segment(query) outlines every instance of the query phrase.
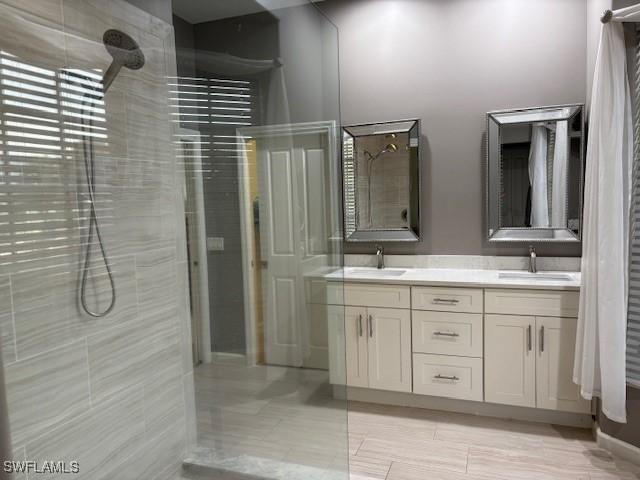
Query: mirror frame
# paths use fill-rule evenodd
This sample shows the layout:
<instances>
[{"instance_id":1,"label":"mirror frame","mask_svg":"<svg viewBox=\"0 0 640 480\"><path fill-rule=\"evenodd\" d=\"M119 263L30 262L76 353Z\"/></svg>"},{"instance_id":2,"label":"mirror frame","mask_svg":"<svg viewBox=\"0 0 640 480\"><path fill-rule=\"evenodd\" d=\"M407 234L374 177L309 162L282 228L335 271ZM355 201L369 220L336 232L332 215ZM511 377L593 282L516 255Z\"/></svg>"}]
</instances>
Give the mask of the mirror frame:
<instances>
[{"instance_id":1,"label":"mirror frame","mask_svg":"<svg viewBox=\"0 0 640 480\"><path fill-rule=\"evenodd\" d=\"M342 126L341 145L341 161L343 180L343 218L344 238L345 242L418 242L422 240L421 225L421 155L421 132L419 119L399 120ZM392 229L366 230L350 229L348 224L347 203L347 182L345 174L345 151L344 138L346 133L354 139L360 136L365 136L390 133L409 133L416 127L416 140L417 138L415 168L410 170L410 175L415 175L415 182L411 180L410 185L416 192L410 191L410 198L415 194L416 209L415 218L407 229Z\"/></svg>"},{"instance_id":2,"label":"mirror frame","mask_svg":"<svg viewBox=\"0 0 640 480\"><path fill-rule=\"evenodd\" d=\"M490 111L486 115L486 146L485 150L486 170L485 187L487 238L489 243L580 243L582 235L583 194L584 190L585 132L584 103L583 103ZM571 121L576 115L581 114L580 131L580 151L578 195L579 215L579 225L577 234L572 230L568 228L536 227L500 227L501 209L500 194L501 188L500 175L501 146L500 139L500 125L512 125L536 122L531 119L510 122L500 121L496 118L508 114L520 114L533 113L537 111L542 114L549 110L549 117L537 121L564 120ZM571 111L567 116L553 115L553 111L570 107Z\"/></svg>"}]
</instances>

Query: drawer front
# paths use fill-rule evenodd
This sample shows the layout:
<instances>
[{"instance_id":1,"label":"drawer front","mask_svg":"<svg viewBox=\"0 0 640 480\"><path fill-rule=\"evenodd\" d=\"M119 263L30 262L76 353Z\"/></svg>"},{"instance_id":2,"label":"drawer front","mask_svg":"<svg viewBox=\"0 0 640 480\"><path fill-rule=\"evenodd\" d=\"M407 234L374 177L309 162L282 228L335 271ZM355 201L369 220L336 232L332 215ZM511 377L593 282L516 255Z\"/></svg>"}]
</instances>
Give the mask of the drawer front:
<instances>
[{"instance_id":1,"label":"drawer front","mask_svg":"<svg viewBox=\"0 0 640 480\"><path fill-rule=\"evenodd\" d=\"M559 317L577 317L579 302L579 292L573 291L533 290L499 289L487 289L485 293L485 313Z\"/></svg>"},{"instance_id":2,"label":"drawer front","mask_svg":"<svg viewBox=\"0 0 640 480\"><path fill-rule=\"evenodd\" d=\"M482 289L456 288L422 287L412 287L412 308L420 310L446 311L457 312L482 313L483 309L483 300Z\"/></svg>"},{"instance_id":3,"label":"drawer front","mask_svg":"<svg viewBox=\"0 0 640 480\"><path fill-rule=\"evenodd\" d=\"M420 354L415 353L413 357L413 393L468 400L483 401L483 361L479 358L453 357L455 356Z\"/></svg>"},{"instance_id":4,"label":"drawer front","mask_svg":"<svg viewBox=\"0 0 640 480\"><path fill-rule=\"evenodd\" d=\"M345 305L376 307L397 308L410 309L410 287L406 286L374 285L376 284L356 284L353 283L344 285L344 297Z\"/></svg>"},{"instance_id":5,"label":"drawer front","mask_svg":"<svg viewBox=\"0 0 640 480\"><path fill-rule=\"evenodd\" d=\"M413 310L412 315L412 325L413 351L418 353L441 354L474 357L482 357L483 351L483 314L419 311Z\"/></svg>"}]
</instances>

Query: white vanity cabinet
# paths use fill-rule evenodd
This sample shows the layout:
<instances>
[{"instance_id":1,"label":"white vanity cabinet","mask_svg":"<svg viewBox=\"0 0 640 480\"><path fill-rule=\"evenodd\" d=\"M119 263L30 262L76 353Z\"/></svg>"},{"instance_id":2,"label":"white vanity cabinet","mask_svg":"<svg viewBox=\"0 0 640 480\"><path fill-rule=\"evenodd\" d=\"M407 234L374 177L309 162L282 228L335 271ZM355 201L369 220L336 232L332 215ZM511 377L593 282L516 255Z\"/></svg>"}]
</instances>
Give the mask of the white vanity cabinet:
<instances>
[{"instance_id":1,"label":"white vanity cabinet","mask_svg":"<svg viewBox=\"0 0 640 480\"><path fill-rule=\"evenodd\" d=\"M409 287L360 284L346 284L344 292L345 308L346 385L351 386L405 392L411 392L412 385L411 372L411 319L409 307Z\"/></svg>"},{"instance_id":2,"label":"white vanity cabinet","mask_svg":"<svg viewBox=\"0 0 640 480\"><path fill-rule=\"evenodd\" d=\"M398 394L397 401L404 405L408 401L420 405L442 405L437 397L487 403L484 407L473 406L469 409L484 408L495 413L496 404L547 410L579 415L583 420L590 413L591 403L582 399L572 377L579 294L579 290L513 287L501 288L490 281L485 288L477 284L465 286L430 285L426 283L385 284L377 282L328 282L324 297L328 303L330 375L331 383L353 387L351 393L362 402L395 398L387 391L382 398L377 390L412 393L412 400ZM508 415L519 415L514 408Z\"/></svg>"},{"instance_id":3,"label":"white vanity cabinet","mask_svg":"<svg viewBox=\"0 0 640 480\"><path fill-rule=\"evenodd\" d=\"M590 413L590 402L581 398L578 387L572 381L572 369L575 349L576 319L579 293L571 291L519 290L497 290L486 289L485 294L485 401L495 403L581 413Z\"/></svg>"},{"instance_id":4,"label":"white vanity cabinet","mask_svg":"<svg viewBox=\"0 0 640 480\"><path fill-rule=\"evenodd\" d=\"M419 394L479 401L483 401L483 289L430 287L412 287L412 337L413 365L413 392Z\"/></svg>"}]
</instances>

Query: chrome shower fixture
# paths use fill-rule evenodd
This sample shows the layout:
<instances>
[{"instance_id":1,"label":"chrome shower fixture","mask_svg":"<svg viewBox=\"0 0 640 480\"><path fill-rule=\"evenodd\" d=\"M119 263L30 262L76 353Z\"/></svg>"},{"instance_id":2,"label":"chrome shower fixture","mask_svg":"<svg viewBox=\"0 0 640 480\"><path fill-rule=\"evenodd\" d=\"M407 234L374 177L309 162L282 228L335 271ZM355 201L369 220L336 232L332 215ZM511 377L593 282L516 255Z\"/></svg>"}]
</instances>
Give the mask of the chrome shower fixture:
<instances>
[{"instance_id":1,"label":"chrome shower fixture","mask_svg":"<svg viewBox=\"0 0 640 480\"><path fill-rule=\"evenodd\" d=\"M95 186L95 155L92 137L86 134L83 140L83 149L86 180L90 206L88 226L88 233L85 248L80 290L80 302L83 309L90 316L99 318L107 315L115 308L117 294L115 282L110 262L101 233L96 209ZM119 73L123 66L134 71L142 68L145 62L144 54L133 38L120 30L110 29L103 34L103 42L107 50L113 58L102 79L102 96L106 92ZM98 239L98 244L109 282L111 298L107 307L101 311L93 311L88 305L86 298L89 268L91 268L91 251L94 235ZM86 123L85 131L90 131L92 127L92 118L90 113L84 116L83 123ZM86 108L86 99L82 100L82 109Z\"/></svg>"},{"instance_id":2,"label":"chrome shower fixture","mask_svg":"<svg viewBox=\"0 0 640 480\"><path fill-rule=\"evenodd\" d=\"M103 36L103 42L107 50L113 58L112 62L104 74L102 82L104 91L106 91L117 76L121 68L125 67L132 70L137 70L143 67L145 63L145 58L143 52L133 38L120 30L110 29L105 32Z\"/></svg>"}]
</instances>

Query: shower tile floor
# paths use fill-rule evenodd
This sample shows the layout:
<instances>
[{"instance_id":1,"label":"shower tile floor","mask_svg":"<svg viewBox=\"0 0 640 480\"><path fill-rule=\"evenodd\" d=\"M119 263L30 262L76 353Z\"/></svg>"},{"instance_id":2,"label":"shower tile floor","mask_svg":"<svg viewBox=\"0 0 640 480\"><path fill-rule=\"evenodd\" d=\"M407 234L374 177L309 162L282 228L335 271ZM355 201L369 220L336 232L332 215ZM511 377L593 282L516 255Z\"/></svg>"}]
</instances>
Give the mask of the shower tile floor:
<instances>
[{"instance_id":1,"label":"shower tile floor","mask_svg":"<svg viewBox=\"0 0 640 480\"><path fill-rule=\"evenodd\" d=\"M233 471L280 480L346 480L345 468L348 437L350 480L640 480L640 467L615 458L595 444L590 430L421 409L349 402L347 436L345 402L333 398L327 372L283 367L247 367L235 365L210 364L197 367L195 380L199 444L187 461L195 465L218 466L227 472ZM229 473L211 475L195 467L183 474L182 479L222 478L226 480L248 478Z\"/></svg>"}]
</instances>

